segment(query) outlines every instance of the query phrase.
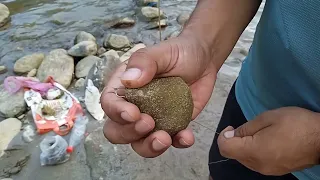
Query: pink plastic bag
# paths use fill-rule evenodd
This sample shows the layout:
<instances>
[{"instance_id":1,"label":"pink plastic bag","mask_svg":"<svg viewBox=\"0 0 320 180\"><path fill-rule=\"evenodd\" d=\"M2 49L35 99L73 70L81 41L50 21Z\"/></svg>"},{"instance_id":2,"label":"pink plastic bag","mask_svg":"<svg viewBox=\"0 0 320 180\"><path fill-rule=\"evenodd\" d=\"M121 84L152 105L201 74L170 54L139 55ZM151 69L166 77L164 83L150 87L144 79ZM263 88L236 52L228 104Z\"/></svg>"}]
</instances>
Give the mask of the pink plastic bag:
<instances>
[{"instance_id":1,"label":"pink plastic bag","mask_svg":"<svg viewBox=\"0 0 320 180\"><path fill-rule=\"evenodd\" d=\"M15 93L22 89L23 88L28 88L38 92L42 95L43 95L50 89L54 87L52 83L43 83L38 80L39 79L29 77L13 76L8 76L4 81L4 85L6 90L11 93Z\"/></svg>"}]
</instances>

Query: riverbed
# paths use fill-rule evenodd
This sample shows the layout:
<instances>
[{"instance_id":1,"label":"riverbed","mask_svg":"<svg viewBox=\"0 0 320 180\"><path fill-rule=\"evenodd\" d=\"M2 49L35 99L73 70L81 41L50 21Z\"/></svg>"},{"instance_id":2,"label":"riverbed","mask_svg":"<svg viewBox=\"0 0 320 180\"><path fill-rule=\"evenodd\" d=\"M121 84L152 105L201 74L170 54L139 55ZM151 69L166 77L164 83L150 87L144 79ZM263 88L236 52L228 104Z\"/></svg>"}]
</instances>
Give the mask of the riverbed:
<instances>
[{"instance_id":1,"label":"riverbed","mask_svg":"<svg viewBox=\"0 0 320 180\"><path fill-rule=\"evenodd\" d=\"M25 55L36 52L42 52L47 53L51 50L57 48L63 48L67 49L72 46L75 35L80 31L87 31L95 36L101 45L104 37L111 33L127 35L132 42L142 42L147 45L151 45L159 42L159 34L157 30L145 30L147 23L138 20L135 16L137 8L134 0L52 0L2 0L1 2L9 7L11 14L11 19L10 23L0 30L0 65L4 65L9 69L8 73L0 76L0 83L7 76L12 74L12 68L15 61ZM258 13L243 33L242 35L221 71L236 76L241 66L241 63L245 56L252 42L256 26L263 9L263 4L259 9ZM179 26L176 19L179 14L185 12L191 13L196 4L196 0L178 0L174 1L164 0L161 3L161 9L165 12L169 26L164 29L162 33L164 38L174 31L179 31ZM109 28L105 23L120 17L134 17L137 23L133 28L119 29Z\"/></svg>"}]
</instances>

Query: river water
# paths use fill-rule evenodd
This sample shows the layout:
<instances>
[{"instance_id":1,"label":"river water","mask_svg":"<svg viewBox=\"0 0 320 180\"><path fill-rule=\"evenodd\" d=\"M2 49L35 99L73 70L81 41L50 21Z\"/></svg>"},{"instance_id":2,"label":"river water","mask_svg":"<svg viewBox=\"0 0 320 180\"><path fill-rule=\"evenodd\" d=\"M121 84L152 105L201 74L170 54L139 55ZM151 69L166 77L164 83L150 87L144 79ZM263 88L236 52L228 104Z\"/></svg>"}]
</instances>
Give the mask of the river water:
<instances>
[{"instance_id":1,"label":"river water","mask_svg":"<svg viewBox=\"0 0 320 180\"><path fill-rule=\"evenodd\" d=\"M63 48L67 49L72 46L75 35L80 31L86 31L93 34L97 39L100 46L104 37L110 33L114 33L126 35L134 42L141 42L150 45L158 42L159 34L157 30L145 30L146 23L140 21L134 16L137 9L134 0L36 0L0 0L0 2L8 6L11 12L11 21L5 28L0 29L0 65L6 65L9 71L6 74L0 75L0 83L7 76L12 74L13 63L19 58L25 55L36 52L42 52L47 53L51 50L57 48ZM228 74L236 76L241 66L241 63L245 56L252 42L256 26L259 20L263 8L262 4L256 16L245 30L221 71ZM179 26L176 21L176 17L183 12L191 12L196 4L196 0L162 0L161 8L166 14L169 25L163 32L163 36L167 36L172 32L179 30ZM115 19L120 17L132 17L136 18L137 22L134 27L125 29L111 29L106 26L107 21Z\"/></svg>"}]
</instances>

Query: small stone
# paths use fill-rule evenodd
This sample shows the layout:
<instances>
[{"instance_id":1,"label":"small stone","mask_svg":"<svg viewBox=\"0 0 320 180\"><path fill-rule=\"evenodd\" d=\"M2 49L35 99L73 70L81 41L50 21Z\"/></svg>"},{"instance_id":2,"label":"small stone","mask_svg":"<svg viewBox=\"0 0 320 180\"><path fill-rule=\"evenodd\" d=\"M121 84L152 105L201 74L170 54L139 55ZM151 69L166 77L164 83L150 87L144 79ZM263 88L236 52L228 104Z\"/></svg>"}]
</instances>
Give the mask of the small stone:
<instances>
[{"instance_id":1,"label":"small stone","mask_svg":"<svg viewBox=\"0 0 320 180\"><path fill-rule=\"evenodd\" d=\"M83 41L91 41L95 43L96 42L96 38L91 34L84 31L82 31L78 33L74 41L74 43L75 45Z\"/></svg>"},{"instance_id":2,"label":"small stone","mask_svg":"<svg viewBox=\"0 0 320 180\"><path fill-rule=\"evenodd\" d=\"M166 37L166 40L171 38L178 37L180 35L181 31L175 31L171 33L171 35L170 33L168 37Z\"/></svg>"},{"instance_id":3,"label":"small stone","mask_svg":"<svg viewBox=\"0 0 320 180\"><path fill-rule=\"evenodd\" d=\"M146 6L151 4L155 4L156 5L157 4L159 0L137 0L137 5L140 6Z\"/></svg>"},{"instance_id":4,"label":"small stone","mask_svg":"<svg viewBox=\"0 0 320 180\"><path fill-rule=\"evenodd\" d=\"M18 117L16 117L20 120L21 120L27 115L23 114Z\"/></svg>"},{"instance_id":5,"label":"small stone","mask_svg":"<svg viewBox=\"0 0 320 180\"><path fill-rule=\"evenodd\" d=\"M9 144L12 140L20 131L22 123L18 119L14 118L8 118L10 119L5 119L5 120L0 122L0 135L1 139L0 144L0 157L2 156L4 152L2 151L6 150Z\"/></svg>"},{"instance_id":6,"label":"small stone","mask_svg":"<svg viewBox=\"0 0 320 180\"><path fill-rule=\"evenodd\" d=\"M84 86L85 84L85 79L83 78L81 78L77 80L75 84L75 88L80 88Z\"/></svg>"},{"instance_id":7,"label":"small stone","mask_svg":"<svg viewBox=\"0 0 320 180\"><path fill-rule=\"evenodd\" d=\"M0 84L0 114L8 118L12 118L23 113L26 109L26 104L24 98L24 92L21 90L14 94L9 93L4 87L3 83L1 86Z\"/></svg>"},{"instance_id":8,"label":"small stone","mask_svg":"<svg viewBox=\"0 0 320 180\"><path fill-rule=\"evenodd\" d=\"M74 71L74 61L72 57L68 55L66 50L62 49L57 49L52 51L51 51L48 56L46 56L44 60L40 66L37 73L37 78L42 82L46 81L49 76L52 76L55 81L56 81L63 86L67 88L71 83Z\"/></svg>"},{"instance_id":9,"label":"small stone","mask_svg":"<svg viewBox=\"0 0 320 180\"><path fill-rule=\"evenodd\" d=\"M120 57L117 52L118 51L112 50L110 50L100 56L102 58L109 56L113 56L115 58L119 59Z\"/></svg>"},{"instance_id":10,"label":"small stone","mask_svg":"<svg viewBox=\"0 0 320 180\"><path fill-rule=\"evenodd\" d=\"M19 173L21 171L21 167L19 165L18 167L14 167L9 170L8 173L12 175L15 174Z\"/></svg>"},{"instance_id":11,"label":"small stone","mask_svg":"<svg viewBox=\"0 0 320 180\"><path fill-rule=\"evenodd\" d=\"M155 127L153 131L163 130L167 132L169 135L173 136L177 133L187 128L192 119L193 107L193 102L191 92L187 84L179 77L169 77L165 78L158 78L153 80L148 84L140 88L132 89L126 88L125 93L125 98L130 102L136 105L140 109L141 113L145 113L151 116L155 121Z\"/></svg>"},{"instance_id":12,"label":"small stone","mask_svg":"<svg viewBox=\"0 0 320 180\"><path fill-rule=\"evenodd\" d=\"M29 55L28 55L21 58L16 61L14 65L14 72L17 73L27 73L34 69L37 69L41 64L45 57L46 56L42 53L37 53Z\"/></svg>"},{"instance_id":13,"label":"small stone","mask_svg":"<svg viewBox=\"0 0 320 180\"><path fill-rule=\"evenodd\" d=\"M120 49L128 47L130 47L130 43L129 39L125 36L121 35L112 34L110 35L105 39L104 43L104 47L108 48L109 46L109 48Z\"/></svg>"},{"instance_id":14,"label":"small stone","mask_svg":"<svg viewBox=\"0 0 320 180\"><path fill-rule=\"evenodd\" d=\"M1 3L0 4L0 27L4 26L9 20L10 18L10 12L8 8L8 7Z\"/></svg>"},{"instance_id":15,"label":"small stone","mask_svg":"<svg viewBox=\"0 0 320 180\"><path fill-rule=\"evenodd\" d=\"M0 66L0 74L6 73L7 72L7 68L4 66Z\"/></svg>"},{"instance_id":16,"label":"small stone","mask_svg":"<svg viewBox=\"0 0 320 180\"><path fill-rule=\"evenodd\" d=\"M160 24L158 21L152 22L150 24L145 27L145 29L149 30L154 29L158 29L160 25L161 27L162 28L167 26L167 23L165 19L161 19L163 20L160 20Z\"/></svg>"},{"instance_id":17,"label":"small stone","mask_svg":"<svg viewBox=\"0 0 320 180\"><path fill-rule=\"evenodd\" d=\"M135 46L120 57L120 61L123 62L129 59L133 53L140 49L147 47L143 44L142 43L135 45Z\"/></svg>"},{"instance_id":18,"label":"small stone","mask_svg":"<svg viewBox=\"0 0 320 180\"><path fill-rule=\"evenodd\" d=\"M188 13L181 13L177 18L177 22L182 26L184 26L187 21L189 20L190 16L190 14Z\"/></svg>"},{"instance_id":19,"label":"small stone","mask_svg":"<svg viewBox=\"0 0 320 180\"><path fill-rule=\"evenodd\" d=\"M120 57L126 53L123 51L115 51L118 53L119 57Z\"/></svg>"},{"instance_id":20,"label":"small stone","mask_svg":"<svg viewBox=\"0 0 320 180\"><path fill-rule=\"evenodd\" d=\"M99 57L107 51L104 47L102 47L98 49L97 56L99 56Z\"/></svg>"},{"instance_id":21,"label":"small stone","mask_svg":"<svg viewBox=\"0 0 320 180\"><path fill-rule=\"evenodd\" d=\"M88 56L79 61L77 65L76 66L76 70L75 74L77 78L87 77L86 76L88 75L89 71L91 68L96 62L102 60L98 57L94 56L90 55L91 56Z\"/></svg>"},{"instance_id":22,"label":"small stone","mask_svg":"<svg viewBox=\"0 0 320 180\"><path fill-rule=\"evenodd\" d=\"M37 69L32 69L27 75L27 77L35 77L37 73Z\"/></svg>"},{"instance_id":23,"label":"small stone","mask_svg":"<svg viewBox=\"0 0 320 180\"><path fill-rule=\"evenodd\" d=\"M88 82L85 93L85 104L88 111L96 120L101 121L103 120L105 114L101 106L100 99L101 95L98 88L94 86L94 85L91 79L89 79Z\"/></svg>"},{"instance_id":24,"label":"small stone","mask_svg":"<svg viewBox=\"0 0 320 180\"><path fill-rule=\"evenodd\" d=\"M75 45L70 49L68 50L68 54L75 57L85 57L90 55L94 55L96 54L98 50L97 48L98 48L96 43L92 41L83 41Z\"/></svg>"},{"instance_id":25,"label":"small stone","mask_svg":"<svg viewBox=\"0 0 320 180\"><path fill-rule=\"evenodd\" d=\"M23 140L28 143L32 142L35 135L36 135L35 130L33 127L34 126L28 125L26 127L25 125L22 135Z\"/></svg>"},{"instance_id":26,"label":"small stone","mask_svg":"<svg viewBox=\"0 0 320 180\"><path fill-rule=\"evenodd\" d=\"M159 9L155 7L142 7L141 10L142 15L145 19L151 21L149 20L154 20L154 19L159 17ZM161 9L160 11L160 16L163 17L164 15L163 11Z\"/></svg>"},{"instance_id":27,"label":"small stone","mask_svg":"<svg viewBox=\"0 0 320 180\"><path fill-rule=\"evenodd\" d=\"M106 25L114 28L125 28L133 26L135 24L135 20L131 18L127 17L119 19L109 22L111 23L107 23L110 25Z\"/></svg>"}]
</instances>

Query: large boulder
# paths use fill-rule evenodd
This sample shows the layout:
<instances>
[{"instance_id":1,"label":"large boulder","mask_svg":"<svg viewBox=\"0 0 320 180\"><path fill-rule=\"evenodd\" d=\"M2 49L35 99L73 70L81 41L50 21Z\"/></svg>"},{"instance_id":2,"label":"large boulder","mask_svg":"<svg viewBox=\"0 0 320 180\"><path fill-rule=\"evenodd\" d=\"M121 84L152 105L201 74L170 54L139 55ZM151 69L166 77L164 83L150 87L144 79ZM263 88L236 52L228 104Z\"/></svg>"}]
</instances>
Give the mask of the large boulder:
<instances>
[{"instance_id":1,"label":"large boulder","mask_svg":"<svg viewBox=\"0 0 320 180\"><path fill-rule=\"evenodd\" d=\"M98 57L94 56L89 56L85 58L84 58L78 62L77 66L76 64L76 69L75 73L77 78L79 78L86 77L88 74L91 68L96 62L102 60Z\"/></svg>"},{"instance_id":2,"label":"large boulder","mask_svg":"<svg viewBox=\"0 0 320 180\"><path fill-rule=\"evenodd\" d=\"M37 78L41 81L45 81L51 75L54 79L56 81L65 87L68 87L71 83L73 75L74 69L74 59L70 56L68 55L66 50L62 49L58 49L51 51L48 56L46 56L39 68L37 74Z\"/></svg>"},{"instance_id":3,"label":"large boulder","mask_svg":"<svg viewBox=\"0 0 320 180\"><path fill-rule=\"evenodd\" d=\"M14 94L9 93L4 87L4 85L0 85L0 114L8 118L15 117L18 115L20 115L22 113L26 110L26 104L24 100L24 93L22 90Z\"/></svg>"},{"instance_id":4,"label":"large boulder","mask_svg":"<svg viewBox=\"0 0 320 180\"><path fill-rule=\"evenodd\" d=\"M8 7L1 3L0 4L0 27L4 26L8 21L10 17L10 12L8 8Z\"/></svg>"},{"instance_id":5,"label":"large boulder","mask_svg":"<svg viewBox=\"0 0 320 180\"><path fill-rule=\"evenodd\" d=\"M14 65L14 72L19 73L27 73L34 69L38 69L38 68L41 64L45 57L46 56L42 53L36 53L34 54L28 55L21 58L16 61Z\"/></svg>"}]
</instances>

